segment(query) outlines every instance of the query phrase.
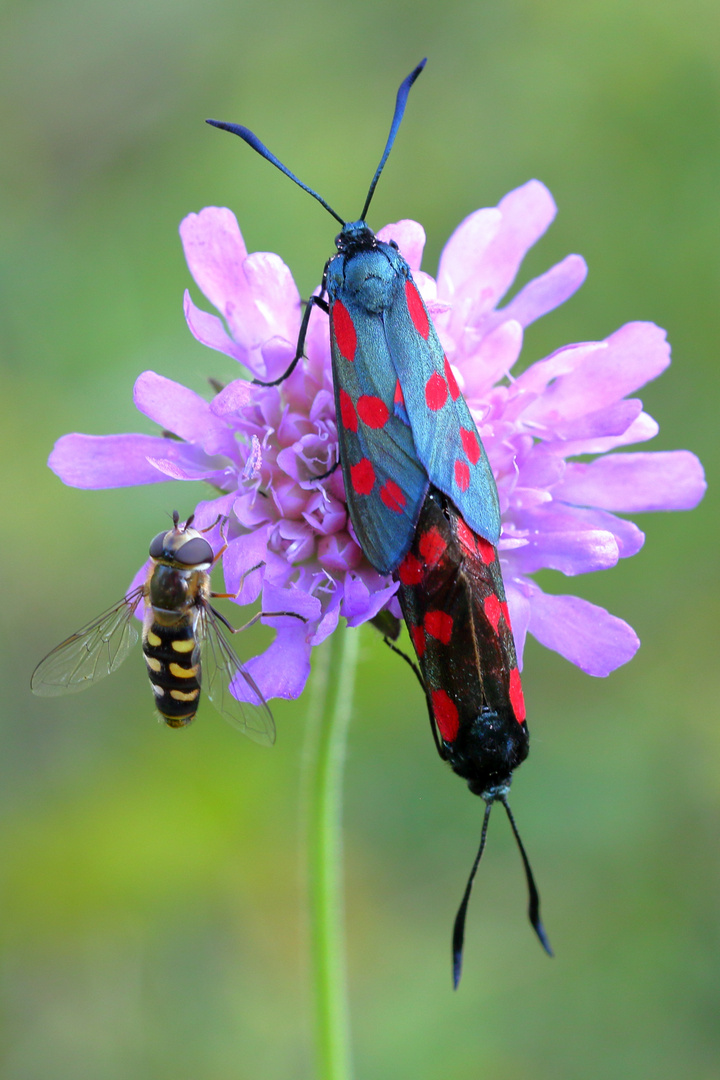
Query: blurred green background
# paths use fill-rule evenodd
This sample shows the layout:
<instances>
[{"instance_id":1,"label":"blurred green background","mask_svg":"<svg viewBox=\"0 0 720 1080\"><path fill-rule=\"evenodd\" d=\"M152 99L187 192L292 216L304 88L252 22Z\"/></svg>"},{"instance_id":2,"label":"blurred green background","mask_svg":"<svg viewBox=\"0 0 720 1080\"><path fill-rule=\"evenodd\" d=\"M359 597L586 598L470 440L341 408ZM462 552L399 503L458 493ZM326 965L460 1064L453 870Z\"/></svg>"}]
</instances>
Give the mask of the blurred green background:
<instances>
[{"instance_id":1,"label":"blurred green background","mask_svg":"<svg viewBox=\"0 0 720 1080\"><path fill-rule=\"evenodd\" d=\"M449 932L479 835L482 806L435 757L420 696L409 671L365 628L346 795L347 918L357 1078L482 1080L719 1077L718 974L720 739L717 711L717 455L720 178L720 8L703 0L547 2L326 2L7 0L0 25L0 108L3 113L1 250L5 546L3 598L0 907L3 1080L312 1078L297 811L306 702L277 703L278 744L269 752L240 737L206 708L190 731L176 734L156 724L140 656L88 695L63 701L31 698L28 677L45 650L121 595L168 510L188 511L203 492L199 485L93 493L65 489L46 467L46 455L62 432L152 431L132 407L132 381L148 367L205 393L207 377L233 378L234 364L196 344L183 323L182 291L190 282L176 231L181 217L210 203L234 208L250 249L280 252L306 295L316 284L336 230L325 212L241 144L205 127L206 115L247 123L345 215L357 212L383 145L398 82L424 54L430 55L372 209L371 225L413 216L428 230L425 267L433 273L443 242L463 216L535 175L548 185L560 206L557 221L525 263L522 282L573 250L587 257L591 275L578 295L527 333L524 359L535 359L563 343L604 337L628 319L654 319L670 332L674 366L641 395L662 428L651 449L694 449L707 466L711 493L695 513L639 517L647 548L611 572L569 582L549 573L541 582L550 591L575 591L629 620L644 642L634 662L605 680L593 680L531 642L524 670L534 749L514 785L513 806L539 882L555 960L545 958L526 923L523 872L506 822L497 814L471 908L463 985L450 991Z\"/></svg>"}]
</instances>

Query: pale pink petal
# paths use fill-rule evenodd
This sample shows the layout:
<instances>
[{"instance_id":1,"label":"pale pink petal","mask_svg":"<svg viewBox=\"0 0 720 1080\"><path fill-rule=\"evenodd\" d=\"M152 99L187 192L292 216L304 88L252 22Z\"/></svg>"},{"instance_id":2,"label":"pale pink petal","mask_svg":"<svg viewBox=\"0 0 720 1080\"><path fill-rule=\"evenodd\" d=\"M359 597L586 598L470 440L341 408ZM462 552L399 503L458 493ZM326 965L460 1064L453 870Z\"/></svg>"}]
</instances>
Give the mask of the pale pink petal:
<instances>
[{"instance_id":1,"label":"pale pink petal","mask_svg":"<svg viewBox=\"0 0 720 1080\"><path fill-rule=\"evenodd\" d=\"M542 423L554 424L558 419L566 419L585 415L590 402L594 411L610 406L660 374L670 362L670 351L664 331L652 323L634 322L625 325L601 343L601 348L591 352L567 374L559 376L527 410L527 418Z\"/></svg>"},{"instance_id":2,"label":"pale pink petal","mask_svg":"<svg viewBox=\"0 0 720 1080\"><path fill-rule=\"evenodd\" d=\"M159 457L180 462L191 451L185 444L169 438L137 434L96 436L74 433L60 437L49 457L48 465L67 485L85 489L103 489L163 482L169 478L152 465L149 459Z\"/></svg>"},{"instance_id":3,"label":"pale pink petal","mask_svg":"<svg viewBox=\"0 0 720 1080\"><path fill-rule=\"evenodd\" d=\"M236 379L223 388L209 403L211 411L218 417L229 423L238 417L242 410L253 403L257 395L257 388L253 386L251 382L241 379Z\"/></svg>"},{"instance_id":4,"label":"pale pink petal","mask_svg":"<svg viewBox=\"0 0 720 1080\"><path fill-rule=\"evenodd\" d=\"M566 419L559 416L548 430L553 440L561 441L594 440L602 437L623 435L642 412L642 402L638 399L625 399L595 411L591 411ZM537 433L542 437L545 433L539 424Z\"/></svg>"},{"instance_id":5,"label":"pale pink petal","mask_svg":"<svg viewBox=\"0 0 720 1080\"><path fill-rule=\"evenodd\" d=\"M236 443L232 433L225 423L214 414L209 402L191 390L178 383L147 370L139 376L135 383L133 395L136 408L164 429L170 431L186 442L199 444L209 454L225 453L233 455Z\"/></svg>"},{"instance_id":6,"label":"pale pink petal","mask_svg":"<svg viewBox=\"0 0 720 1080\"><path fill-rule=\"evenodd\" d=\"M307 637L308 631L304 624L285 626L279 629L273 642L263 653L247 661L244 666L266 700L273 698L295 699L302 693L310 673L310 656L311 646ZM251 690L238 679L233 685L233 691L240 700L254 701Z\"/></svg>"},{"instance_id":7,"label":"pale pink petal","mask_svg":"<svg viewBox=\"0 0 720 1080\"><path fill-rule=\"evenodd\" d=\"M476 211L464 219L452 234L444 248L440 259L438 275L438 296L449 301L453 301L466 290L477 288L477 282L482 281L481 269L484 265L485 253L500 228L502 216L498 208L484 208Z\"/></svg>"},{"instance_id":8,"label":"pale pink petal","mask_svg":"<svg viewBox=\"0 0 720 1080\"><path fill-rule=\"evenodd\" d=\"M240 363L247 364L248 354L248 349L244 346L237 343L229 336L221 319L217 316L206 312L197 307L192 300L188 289L184 295L184 311L189 330L198 341L206 346L229 356Z\"/></svg>"},{"instance_id":9,"label":"pale pink petal","mask_svg":"<svg viewBox=\"0 0 720 1080\"><path fill-rule=\"evenodd\" d=\"M496 325L504 319L515 319L524 327L561 305L581 287L587 275L587 265L580 255L571 254L544 274L527 283L506 306L490 316L486 324L488 328Z\"/></svg>"},{"instance_id":10,"label":"pale pink petal","mask_svg":"<svg viewBox=\"0 0 720 1080\"><path fill-rule=\"evenodd\" d=\"M598 436L581 439L561 440L543 440L543 447L546 452L560 454L564 457L572 457L591 454L603 454L620 447L647 441L655 437L660 429L656 421L645 412L640 412L636 418L625 431L618 435L606 436Z\"/></svg>"},{"instance_id":11,"label":"pale pink petal","mask_svg":"<svg viewBox=\"0 0 720 1080\"><path fill-rule=\"evenodd\" d=\"M459 370L464 396L472 403L474 399L487 393L491 386L509 373L519 357L523 341L523 329L519 322L508 320L503 322L495 329L481 338L478 351L464 360Z\"/></svg>"},{"instance_id":12,"label":"pale pink petal","mask_svg":"<svg viewBox=\"0 0 720 1080\"><path fill-rule=\"evenodd\" d=\"M632 628L622 620L610 614L606 610L578 597L570 595L558 596L544 593L533 584L531 590L531 611L529 631L542 645L554 650L592 676L603 677L631 659L641 643Z\"/></svg>"},{"instance_id":13,"label":"pale pink petal","mask_svg":"<svg viewBox=\"0 0 720 1080\"><path fill-rule=\"evenodd\" d=\"M508 571L505 560L501 558L501 563L505 580L506 596L518 661L519 671L523 671L523 657L531 610L530 601L522 588L518 587Z\"/></svg>"},{"instance_id":14,"label":"pale pink petal","mask_svg":"<svg viewBox=\"0 0 720 1080\"><path fill-rule=\"evenodd\" d=\"M262 526L253 532L242 535L230 541L223 557L223 571L227 591L236 596L238 604L249 604L254 602L262 590L267 552L267 526Z\"/></svg>"},{"instance_id":15,"label":"pale pink petal","mask_svg":"<svg viewBox=\"0 0 720 1080\"><path fill-rule=\"evenodd\" d=\"M181 223L179 229L186 260L191 273L201 291L216 309L224 314L226 301L231 297L239 296L248 291L242 267L248 254L235 216L228 208L212 207L203 208L198 214L190 213Z\"/></svg>"},{"instance_id":16,"label":"pale pink petal","mask_svg":"<svg viewBox=\"0 0 720 1080\"><path fill-rule=\"evenodd\" d=\"M618 545L612 533L603 530L565 531L555 530L527 536L528 543L514 551L512 557L513 569L523 574L532 573L545 568L555 569L569 576L606 569L615 565L619 557Z\"/></svg>"},{"instance_id":17,"label":"pale pink petal","mask_svg":"<svg viewBox=\"0 0 720 1080\"><path fill-rule=\"evenodd\" d=\"M234 295L227 298L224 312L234 338L238 341L248 340L248 318L252 316L253 329L252 338L254 343L260 344L272 338L282 338L294 346L299 332L301 317L300 297L290 270L279 256L273 253L256 252L249 255L242 266L252 304L236 303Z\"/></svg>"},{"instance_id":18,"label":"pale pink petal","mask_svg":"<svg viewBox=\"0 0 720 1080\"><path fill-rule=\"evenodd\" d=\"M622 512L673 510L685 510L694 508L702 498L706 488L702 466L696 456L688 451L679 450L663 452L607 455L587 464L574 463L568 464L565 474L553 493L555 497L564 501Z\"/></svg>"},{"instance_id":19,"label":"pale pink petal","mask_svg":"<svg viewBox=\"0 0 720 1080\"><path fill-rule=\"evenodd\" d=\"M573 530L579 533L598 530L610 533L614 538L620 557L625 558L636 554L644 544L644 533L633 523L601 509L574 506L554 500L528 510L519 510L514 515L513 527L523 535L535 533L539 543L544 535ZM515 555L508 555L512 561Z\"/></svg>"},{"instance_id":20,"label":"pale pink petal","mask_svg":"<svg viewBox=\"0 0 720 1080\"><path fill-rule=\"evenodd\" d=\"M426 238L425 230L419 223L409 219L405 219L389 224L379 230L377 234L378 239L387 243L394 240L406 262L414 273L420 269Z\"/></svg>"}]
</instances>

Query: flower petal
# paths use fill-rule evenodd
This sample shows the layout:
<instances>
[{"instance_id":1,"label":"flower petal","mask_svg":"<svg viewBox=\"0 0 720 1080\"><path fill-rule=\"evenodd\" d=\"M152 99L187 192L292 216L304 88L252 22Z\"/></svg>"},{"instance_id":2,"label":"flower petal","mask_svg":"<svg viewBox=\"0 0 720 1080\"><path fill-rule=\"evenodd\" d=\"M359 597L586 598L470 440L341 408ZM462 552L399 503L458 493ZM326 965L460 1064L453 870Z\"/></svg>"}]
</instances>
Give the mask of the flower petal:
<instances>
[{"instance_id":1,"label":"flower petal","mask_svg":"<svg viewBox=\"0 0 720 1080\"><path fill-rule=\"evenodd\" d=\"M135 405L139 411L150 418L162 428L170 431L186 442L200 444L207 453L212 455L220 453L233 454L235 441L232 433L224 422L215 415L209 402L191 390L172 380L163 377L151 371L145 371L136 379L133 396Z\"/></svg>"},{"instance_id":2,"label":"flower petal","mask_svg":"<svg viewBox=\"0 0 720 1080\"><path fill-rule=\"evenodd\" d=\"M227 355L243 364L247 364L248 354L247 348L233 341L227 332L221 319L217 316L206 312L197 307L192 300L187 289L184 295L184 312L188 326L192 334L201 344Z\"/></svg>"},{"instance_id":3,"label":"flower petal","mask_svg":"<svg viewBox=\"0 0 720 1080\"><path fill-rule=\"evenodd\" d=\"M514 551L512 559L513 568L524 574L547 568L558 570L568 577L613 567L619 559L619 547L612 533L603 530L567 531L556 530L528 536L528 543Z\"/></svg>"},{"instance_id":4,"label":"flower petal","mask_svg":"<svg viewBox=\"0 0 720 1080\"><path fill-rule=\"evenodd\" d=\"M581 287L587 275L587 266L584 259L579 255L571 254L544 274L531 281L519 291L515 297L504 307L491 316L486 326L493 326L506 319L515 319L524 327L561 305Z\"/></svg>"},{"instance_id":5,"label":"flower petal","mask_svg":"<svg viewBox=\"0 0 720 1080\"><path fill-rule=\"evenodd\" d=\"M620 447L650 440L656 436L659 430L659 426L655 420L646 413L641 411L632 423L621 434L589 437L580 439L543 440L543 449L548 453L558 453L565 457L572 457L590 454L603 454Z\"/></svg>"},{"instance_id":6,"label":"flower petal","mask_svg":"<svg viewBox=\"0 0 720 1080\"><path fill-rule=\"evenodd\" d=\"M267 619L273 614L272 626L289 627L316 623L321 615L321 604L319 600L300 589L278 587L267 582L263 589L263 619ZM287 616L284 620L280 619L280 615Z\"/></svg>"},{"instance_id":7,"label":"flower petal","mask_svg":"<svg viewBox=\"0 0 720 1080\"><path fill-rule=\"evenodd\" d=\"M380 587L373 591L359 575L348 573L346 577L341 613L347 620L347 626L352 627L357 626L374 617L397 591L399 586L397 582L392 582L384 588ZM382 578L373 571L373 575L379 585L386 579Z\"/></svg>"},{"instance_id":8,"label":"flower petal","mask_svg":"<svg viewBox=\"0 0 720 1080\"><path fill-rule=\"evenodd\" d=\"M247 252L235 215L228 208L207 206L197 214L191 213L184 218L179 228L185 256L190 272L202 292L218 311L224 314L226 301L230 298L247 291L243 270Z\"/></svg>"},{"instance_id":9,"label":"flower petal","mask_svg":"<svg viewBox=\"0 0 720 1080\"><path fill-rule=\"evenodd\" d=\"M523 657L526 638L530 617L530 602L522 588L518 588L512 578L508 576L508 572L504 564L505 560L501 558L505 578L506 596L518 661L518 668L522 673L523 665Z\"/></svg>"},{"instance_id":10,"label":"flower petal","mask_svg":"<svg viewBox=\"0 0 720 1080\"><path fill-rule=\"evenodd\" d=\"M622 512L673 510L685 510L694 508L702 498L706 488L702 466L696 456L687 450L661 452L607 455L588 464L574 463L568 464L563 478L553 492L555 498L568 502Z\"/></svg>"},{"instance_id":11,"label":"flower petal","mask_svg":"<svg viewBox=\"0 0 720 1080\"><path fill-rule=\"evenodd\" d=\"M495 211L479 211L465 220L452 236L442 254L438 279L438 296L453 300L454 308L450 322L455 338L460 341L463 326L475 326L494 308L513 282L523 258L529 249L545 231L556 213L555 203L546 187L537 180L532 180L502 198Z\"/></svg>"},{"instance_id":12,"label":"flower petal","mask_svg":"<svg viewBox=\"0 0 720 1080\"><path fill-rule=\"evenodd\" d=\"M519 322L508 319L481 338L478 351L463 361L460 370L465 398L471 401L487 393L493 385L509 373L519 357L523 341L523 329Z\"/></svg>"},{"instance_id":13,"label":"flower petal","mask_svg":"<svg viewBox=\"0 0 720 1080\"><path fill-rule=\"evenodd\" d=\"M553 501L530 509L517 511L514 515L514 527L521 535L536 534L536 544L541 544L543 536L558 532L573 530L579 534L589 531L601 530L612 534L620 557L629 557L635 554L642 548L645 538L643 532L633 523L601 509L573 506L557 501ZM508 553L508 559L512 562L515 555Z\"/></svg>"},{"instance_id":14,"label":"flower petal","mask_svg":"<svg viewBox=\"0 0 720 1080\"><path fill-rule=\"evenodd\" d=\"M169 479L148 460L161 457L180 462L193 450L185 444L169 438L137 434L98 436L73 433L60 437L48 459L48 465L66 485L87 489L102 489L163 482Z\"/></svg>"},{"instance_id":15,"label":"flower petal","mask_svg":"<svg viewBox=\"0 0 720 1080\"><path fill-rule=\"evenodd\" d=\"M230 541L223 556L223 573L227 591L235 595L237 603L244 605L254 603L262 590L267 552L268 525L264 525L252 532L240 536Z\"/></svg>"},{"instance_id":16,"label":"flower petal","mask_svg":"<svg viewBox=\"0 0 720 1080\"><path fill-rule=\"evenodd\" d=\"M438 275L438 296L452 301L474 286L480 278L480 268L483 264L486 251L500 228L502 216L498 208L484 208L476 211L465 218L452 234L444 248L440 259Z\"/></svg>"},{"instance_id":17,"label":"flower petal","mask_svg":"<svg viewBox=\"0 0 720 1080\"><path fill-rule=\"evenodd\" d=\"M627 623L588 601L572 595L548 595L529 582L525 582L530 586L529 596L531 604L529 631L542 645L554 650L592 676L603 677L631 659L641 644L634 631Z\"/></svg>"},{"instance_id":18,"label":"flower petal","mask_svg":"<svg viewBox=\"0 0 720 1080\"><path fill-rule=\"evenodd\" d=\"M526 411L525 418L542 423L554 424L558 418L567 419L581 416L590 411L594 412L614 404L660 374L670 363L670 350L664 330L649 322L627 323L596 348L574 359L581 359L567 374L560 375Z\"/></svg>"},{"instance_id":19,"label":"flower petal","mask_svg":"<svg viewBox=\"0 0 720 1080\"><path fill-rule=\"evenodd\" d=\"M295 699L302 693L310 673L310 656L311 646L307 638L307 627L301 623L297 626L284 626L279 629L273 642L264 652L248 661L244 666L267 701L273 698ZM244 700L253 700L250 689L242 686L242 682L238 681L232 688L239 691L237 696ZM300 620L292 620L294 624Z\"/></svg>"}]
</instances>

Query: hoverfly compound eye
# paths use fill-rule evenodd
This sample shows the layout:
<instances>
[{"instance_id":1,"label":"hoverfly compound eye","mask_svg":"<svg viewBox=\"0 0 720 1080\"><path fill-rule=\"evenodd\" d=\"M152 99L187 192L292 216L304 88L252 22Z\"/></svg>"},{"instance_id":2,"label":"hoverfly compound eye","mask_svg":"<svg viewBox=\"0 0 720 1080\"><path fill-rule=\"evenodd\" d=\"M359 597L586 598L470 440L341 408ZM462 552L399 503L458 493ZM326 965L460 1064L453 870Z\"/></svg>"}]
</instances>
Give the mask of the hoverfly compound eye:
<instances>
[{"instance_id":1,"label":"hoverfly compound eye","mask_svg":"<svg viewBox=\"0 0 720 1080\"><path fill-rule=\"evenodd\" d=\"M174 556L176 560L184 565L193 566L212 563L214 556L212 548L208 541L198 535L189 539L178 547Z\"/></svg>"},{"instance_id":2,"label":"hoverfly compound eye","mask_svg":"<svg viewBox=\"0 0 720 1080\"><path fill-rule=\"evenodd\" d=\"M162 557L165 549L165 539L167 535L167 531L163 531L155 536L150 545L149 550L149 554L151 558L158 559Z\"/></svg>"}]
</instances>

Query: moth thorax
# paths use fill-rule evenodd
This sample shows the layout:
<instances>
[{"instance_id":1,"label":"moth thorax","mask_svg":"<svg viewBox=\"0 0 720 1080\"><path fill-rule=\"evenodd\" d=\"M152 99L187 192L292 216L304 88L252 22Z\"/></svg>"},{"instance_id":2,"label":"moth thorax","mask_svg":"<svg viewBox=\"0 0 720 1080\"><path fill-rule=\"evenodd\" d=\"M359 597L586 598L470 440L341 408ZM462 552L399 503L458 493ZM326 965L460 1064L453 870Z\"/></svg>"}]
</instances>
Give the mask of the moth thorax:
<instances>
[{"instance_id":1,"label":"moth thorax","mask_svg":"<svg viewBox=\"0 0 720 1080\"><path fill-rule=\"evenodd\" d=\"M345 288L348 294L356 297L362 306L367 312L379 314L389 309L395 301L398 282L398 277L387 257L381 249L346 256L344 272Z\"/></svg>"}]
</instances>

